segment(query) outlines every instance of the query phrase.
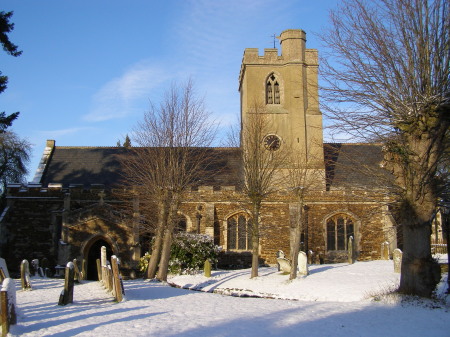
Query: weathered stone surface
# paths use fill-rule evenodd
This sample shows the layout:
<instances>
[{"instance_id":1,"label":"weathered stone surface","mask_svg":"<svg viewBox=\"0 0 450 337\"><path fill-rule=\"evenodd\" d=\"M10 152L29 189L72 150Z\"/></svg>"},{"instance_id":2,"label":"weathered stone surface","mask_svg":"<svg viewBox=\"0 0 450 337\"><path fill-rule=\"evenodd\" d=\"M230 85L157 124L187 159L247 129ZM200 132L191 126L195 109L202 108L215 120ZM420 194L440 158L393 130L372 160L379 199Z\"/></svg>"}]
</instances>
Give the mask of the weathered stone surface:
<instances>
[{"instance_id":1,"label":"weathered stone surface","mask_svg":"<svg viewBox=\"0 0 450 337\"><path fill-rule=\"evenodd\" d=\"M387 242L383 242L381 245L381 259L384 260L389 260L389 243Z\"/></svg>"},{"instance_id":2,"label":"weathered stone surface","mask_svg":"<svg viewBox=\"0 0 450 337\"><path fill-rule=\"evenodd\" d=\"M206 260L204 264L204 276L207 277L211 277L211 264L209 260Z\"/></svg>"},{"instance_id":3,"label":"weathered stone surface","mask_svg":"<svg viewBox=\"0 0 450 337\"><path fill-rule=\"evenodd\" d=\"M401 273L402 256L402 252L399 248L395 249L393 253L394 271L396 273Z\"/></svg>"},{"instance_id":4,"label":"weathered stone surface","mask_svg":"<svg viewBox=\"0 0 450 337\"><path fill-rule=\"evenodd\" d=\"M290 261L285 258L277 258L277 262L279 263L281 271L284 273L290 273L291 269L291 265Z\"/></svg>"},{"instance_id":5,"label":"weathered stone surface","mask_svg":"<svg viewBox=\"0 0 450 337\"><path fill-rule=\"evenodd\" d=\"M305 252L301 251L300 251L298 255L298 275L301 276L306 276L309 274L307 260L307 256Z\"/></svg>"}]
</instances>

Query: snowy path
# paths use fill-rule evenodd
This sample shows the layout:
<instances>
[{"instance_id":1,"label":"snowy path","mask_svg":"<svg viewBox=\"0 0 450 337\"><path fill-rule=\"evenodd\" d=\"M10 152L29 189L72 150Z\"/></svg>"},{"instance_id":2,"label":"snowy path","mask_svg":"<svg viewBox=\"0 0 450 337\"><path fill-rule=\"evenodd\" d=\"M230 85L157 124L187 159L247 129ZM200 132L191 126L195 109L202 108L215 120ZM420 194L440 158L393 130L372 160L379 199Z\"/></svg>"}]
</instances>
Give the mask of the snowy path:
<instances>
[{"instance_id":1,"label":"snowy path","mask_svg":"<svg viewBox=\"0 0 450 337\"><path fill-rule=\"evenodd\" d=\"M62 288L62 280L33 278L33 291L26 292L18 291L17 298L19 309L18 325L12 326L11 332L13 336L119 336L123 337L142 336L326 336L450 336L450 313L444 309L432 309L414 305L386 304L365 299L348 302L326 301L295 301L255 298L241 298L175 288L159 283L134 280L125 282L126 301L116 304L98 282L88 282L75 286L74 303L64 307L57 306L59 294ZM345 273L336 281L348 283L345 288L349 289L352 284L360 289L364 287L356 284L362 276L377 267L369 264L361 264L353 274ZM332 269L322 270L316 282L323 283L328 278L328 294L316 294L317 299L323 296L338 298L337 294L342 288L329 275ZM237 282L243 271L236 271L225 275L221 271L221 287L233 288L226 282ZM265 283L263 275L260 280L252 283L260 288L253 292L270 292L261 285L266 283L273 287L273 280ZM185 285L193 285L193 277L185 276ZM240 281L241 286L250 287L251 281ZM393 275L386 269L385 279ZM271 272L274 278L278 277L277 273ZM179 285L182 278L176 278ZM201 275L196 281L202 282Z\"/></svg>"}]
</instances>

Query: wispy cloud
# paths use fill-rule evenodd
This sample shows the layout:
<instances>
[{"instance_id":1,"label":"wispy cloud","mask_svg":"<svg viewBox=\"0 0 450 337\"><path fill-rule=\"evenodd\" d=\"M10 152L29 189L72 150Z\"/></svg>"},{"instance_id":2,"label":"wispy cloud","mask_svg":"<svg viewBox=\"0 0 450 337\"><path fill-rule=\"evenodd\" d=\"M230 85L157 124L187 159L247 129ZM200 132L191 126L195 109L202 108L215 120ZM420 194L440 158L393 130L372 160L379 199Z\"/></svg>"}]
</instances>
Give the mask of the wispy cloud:
<instances>
[{"instance_id":1,"label":"wispy cloud","mask_svg":"<svg viewBox=\"0 0 450 337\"><path fill-rule=\"evenodd\" d=\"M148 61L142 61L132 66L119 77L113 79L102 86L92 98L92 106L91 110L87 115L83 116L83 120L94 122L102 121L120 118L124 117L132 113L135 108L135 102L148 96L151 90L159 85L169 77L165 71L161 68L152 64Z\"/></svg>"},{"instance_id":2,"label":"wispy cloud","mask_svg":"<svg viewBox=\"0 0 450 337\"><path fill-rule=\"evenodd\" d=\"M68 128L56 130L42 130L38 131L39 134L46 135L44 136L48 138L46 139L57 139L66 136L88 131L94 130L97 128L91 127L75 127L71 128Z\"/></svg>"}]
</instances>

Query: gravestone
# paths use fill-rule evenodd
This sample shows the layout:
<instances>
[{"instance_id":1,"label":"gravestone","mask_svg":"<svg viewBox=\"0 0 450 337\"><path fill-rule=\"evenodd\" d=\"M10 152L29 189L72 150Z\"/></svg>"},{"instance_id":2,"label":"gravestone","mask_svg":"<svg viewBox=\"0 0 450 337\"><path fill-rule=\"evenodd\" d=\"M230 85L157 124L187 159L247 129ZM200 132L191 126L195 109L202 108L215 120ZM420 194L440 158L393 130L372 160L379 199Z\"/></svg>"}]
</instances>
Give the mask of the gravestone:
<instances>
[{"instance_id":1,"label":"gravestone","mask_svg":"<svg viewBox=\"0 0 450 337\"><path fill-rule=\"evenodd\" d=\"M307 255L308 259L308 264L313 264L313 262L314 254L312 250L308 250L308 255L307 253L308 257Z\"/></svg>"},{"instance_id":2,"label":"gravestone","mask_svg":"<svg viewBox=\"0 0 450 337\"><path fill-rule=\"evenodd\" d=\"M87 271L86 260L84 259L83 258L82 263L81 274L82 280L86 280L87 274L86 275Z\"/></svg>"},{"instance_id":3,"label":"gravestone","mask_svg":"<svg viewBox=\"0 0 450 337\"><path fill-rule=\"evenodd\" d=\"M386 241L381 244L381 259L384 260L389 260L389 243Z\"/></svg>"},{"instance_id":4,"label":"gravestone","mask_svg":"<svg viewBox=\"0 0 450 337\"><path fill-rule=\"evenodd\" d=\"M102 281L102 270L101 263L100 259L96 259L97 274L99 282L100 281Z\"/></svg>"},{"instance_id":5,"label":"gravestone","mask_svg":"<svg viewBox=\"0 0 450 337\"><path fill-rule=\"evenodd\" d=\"M53 276L51 271L49 267L49 262L47 258L43 258L41 262L41 267L43 271L44 276L47 277L51 277Z\"/></svg>"},{"instance_id":6,"label":"gravestone","mask_svg":"<svg viewBox=\"0 0 450 337\"><path fill-rule=\"evenodd\" d=\"M31 260L31 267L32 267L31 271L34 277L35 276L38 274L39 265L39 261L38 259L35 259Z\"/></svg>"},{"instance_id":7,"label":"gravestone","mask_svg":"<svg viewBox=\"0 0 450 337\"><path fill-rule=\"evenodd\" d=\"M298 274L304 276L308 275L309 272L308 271L307 256L305 252L301 251L300 251L298 255Z\"/></svg>"},{"instance_id":8,"label":"gravestone","mask_svg":"<svg viewBox=\"0 0 450 337\"><path fill-rule=\"evenodd\" d=\"M277 261L280 267L280 270L284 273L290 273L291 269L291 265L290 261L285 258L277 258Z\"/></svg>"},{"instance_id":9,"label":"gravestone","mask_svg":"<svg viewBox=\"0 0 450 337\"><path fill-rule=\"evenodd\" d=\"M74 277L74 265L71 261L66 265L65 272L65 277L64 288L61 293L60 296L58 304L62 306L71 303L73 303L73 299Z\"/></svg>"},{"instance_id":10,"label":"gravestone","mask_svg":"<svg viewBox=\"0 0 450 337\"><path fill-rule=\"evenodd\" d=\"M106 248L107 247L103 246L101 248L101 263L102 277L101 279L105 287L109 288L108 285L108 279L107 260L107 253Z\"/></svg>"},{"instance_id":11,"label":"gravestone","mask_svg":"<svg viewBox=\"0 0 450 337\"><path fill-rule=\"evenodd\" d=\"M285 258L285 255L283 251L281 250L279 250L276 255L278 261L278 258ZM277 267L278 271L282 270L280 268L280 264L278 262L277 260Z\"/></svg>"},{"instance_id":12,"label":"gravestone","mask_svg":"<svg viewBox=\"0 0 450 337\"><path fill-rule=\"evenodd\" d=\"M29 267L29 263L26 259L22 261L20 269L21 271L21 282L22 290L31 290L31 283Z\"/></svg>"},{"instance_id":13,"label":"gravestone","mask_svg":"<svg viewBox=\"0 0 450 337\"><path fill-rule=\"evenodd\" d=\"M2 258L0 258L0 278L1 278L5 279L10 277L9 274L8 269L6 263L6 261ZM4 280L0 280L0 282L2 281Z\"/></svg>"},{"instance_id":14,"label":"gravestone","mask_svg":"<svg viewBox=\"0 0 450 337\"><path fill-rule=\"evenodd\" d=\"M211 277L211 264L209 260L206 260L204 264L204 276L207 277Z\"/></svg>"},{"instance_id":15,"label":"gravestone","mask_svg":"<svg viewBox=\"0 0 450 337\"><path fill-rule=\"evenodd\" d=\"M78 267L78 263L77 259L75 259L73 260L74 268L74 281L78 283L81 283L82 278L80 274L79 268Z\"/></svg>"},{"instance_id":16,"label":"gravestone","mask_svg":"<svg viewBox=\"0 0 450 337\"><path fill-rule=\"evenodd\" d=\"M402 252L399 248L395 249L393 253L394 271L396 273L401 273L402 256Z\"/></svg>"},{"instance_id":17,"label":"gravestone","mask_svg":"<svg viewBox=\"0 0 450 337\"><path fill-rule=\"evenodd\" d=\"M320 258L320 254L318 253L314 255L314 260L315 262L313 263L320 265L321 263Z\"/></svg>"},{"instance_id":18,"label":"gravestone","mask_svg":"<svg viewBox=\"0 0 450 337\"><path fill-rule=\"evenodd\" d=\"M356 259L355 258L355 248L353 236L350 236L348 240L348 263L350 264L354 264Z\"/></svg>"},{"instance_id":19,"label":"gravestone","mask_svg":"<svg viewBox=\"0 0 450 337\"><path fill-rule=\"evenodd\" d=\"M121 302L123 298L123 288L119 271L119 261L118 259L114 254L111 258L111 262L113 274L113 285L114 295L116 299L117 302Z\"/></svg>"}]
</instances>

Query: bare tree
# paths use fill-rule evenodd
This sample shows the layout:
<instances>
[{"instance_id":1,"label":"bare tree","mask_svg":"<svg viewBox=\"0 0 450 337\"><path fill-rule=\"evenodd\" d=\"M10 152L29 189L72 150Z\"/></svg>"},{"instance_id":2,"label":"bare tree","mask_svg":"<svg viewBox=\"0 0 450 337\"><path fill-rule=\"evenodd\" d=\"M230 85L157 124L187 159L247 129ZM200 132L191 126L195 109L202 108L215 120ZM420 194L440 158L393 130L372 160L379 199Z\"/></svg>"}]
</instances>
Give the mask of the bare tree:
<instances>
[{"instance_id":1,"label":"bare tree","mask_svg":"<svg viewBox=\"0 0 450 337\"><path fill-rule=\"evenodd\" d=\"M259 253L260 227L261 207L263 200L276 191L285 187L282 183L284 178L280 171L286 163L286 147L279 143L282 140L270 137L271 127L269 116L261 105L255 103L249 112L247 112L245 118L246 120L241 131L241 140L244 176L244 192L249 199L250 203L251 224L252 262L251 278L258 276Z\"/></svg>"},{"instance_id":2,"label":"bare tree","mask_svg":"<svg viewBox=\"0 0 450 337\"><path fill-rule=\"evenodd\" d=\"M339 128L359 138L379 139L384 143L387 163L394 175L401 192L399 196L399 214L403 235L403 256L400 292L429 296L439 280L439 268L432 258L430 246L431 220L436 210L437 192L436 187L437 169L446 147L445 136L450 124L449 102L450 56L449 50L450 32L449 6L447 0L380 0L375 2L362 0L344 0L337 9L331 13L331 27L322 37L331 52L322 63L324 67L322 74L327 84L322 92L327 104L323 108Z\"/></svg>"},{"instance_id":3,"label":"bare tree","mask_svg":"<svg viewBox=\"0 0 450 337\"><path fill-rule=\"evenodd\" d=\"M134 130L132 138L133 144L137 145L129 150L133 153L123 160L128 184L137 191L143 210L148 214L157 210L156 223L150 219L148 224L153 231L155 238L147 274L147 278L154 278L158 269L157 278L161 280L166 280L170 255L170 250L177 217L178 208L187 189L196 182L212 161L211 155L207 148L213 140L215 128L208 113L204 107L203 100L196 97L191 80L182 86L173 85L167 93L159 107L152 106Z\"/></svg>"},{"instance_id":4,"label":"bare tree","mask_svg":"<svg viewBox=\"0 0 450 337\"><path fill-rule=\"evenodd\" d=\"M287 183L292 194L297 202L297 208L295 226L291 233L291 270L289 279L292 280L297 277L298 261L298 255L300 251L300 240L303 229L303 225L305 221L305 216L306 198L314 191L318 191L323 190L325 181L325 170L322 168L314 167L313 163L318 162L310 157L306 157L298 156L297 158L293 158L293 162L290 163L290 167L287 173Z\"/></svg>"}]
</instances>

